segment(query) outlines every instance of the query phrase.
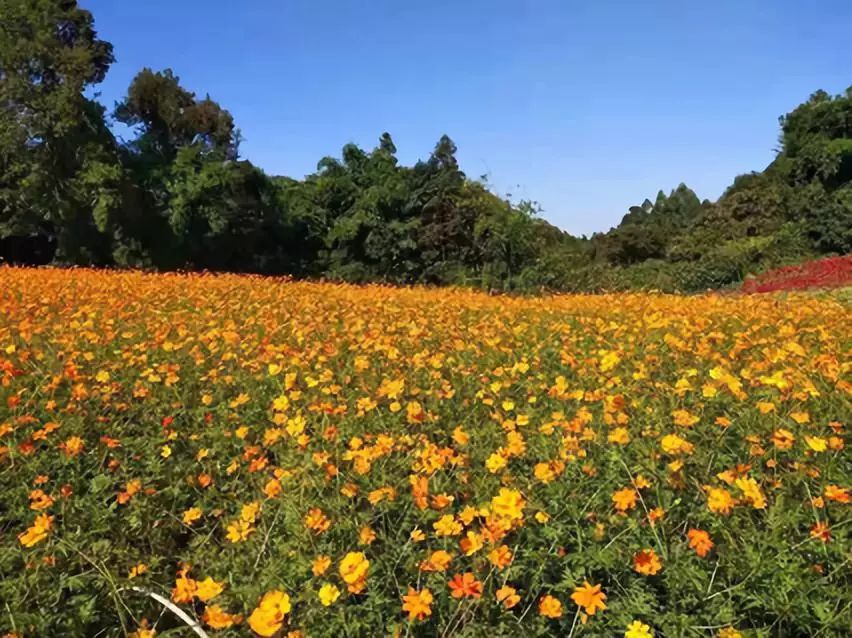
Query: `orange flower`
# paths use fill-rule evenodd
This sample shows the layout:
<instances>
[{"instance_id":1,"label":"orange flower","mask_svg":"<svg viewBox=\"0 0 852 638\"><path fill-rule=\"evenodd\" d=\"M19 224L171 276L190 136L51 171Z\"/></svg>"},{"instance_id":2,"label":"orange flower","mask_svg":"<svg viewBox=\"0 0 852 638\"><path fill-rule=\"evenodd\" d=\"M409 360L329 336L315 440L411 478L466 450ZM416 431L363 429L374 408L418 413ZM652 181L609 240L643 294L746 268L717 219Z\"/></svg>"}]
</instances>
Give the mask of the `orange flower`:
<instances>
[{"instance_id":1,"label":"orange flower","mask_svg":"<svg viewBox=\"0 0 852 638\"><path fill-rule=\"evenodd\" d=\"M517 605L520 601L520 597L515 588L507 585L504 585L498 589L495 593L497 601L502 603L506 609L510 609Z\"/></svg>"},{"instance_id":2,"label":"orange flower","mask_svg":"<svg viewBox=\"0 0 852 638\"><path fill-rule=\"evenodd\" d=\"M376 539L376 535L373 529L368 526L366 526L360 529L359 536L359 540L360 544L365 545L369 545L373 543Z\"/></svg>"},{"instance_id":3,"label":"orange flower","mask_svg":"<svg viewBox=\"0 0 852 638\"><path fill-rule=\"evenodd\" d=\"M714 544L707 532L699 529L691 528L687 533L690 547L697 553L699 557L705 557L711 550Z\"/></svg>"},{"instance_id":4,"label":"orange flower","mask_svg":"<svg viewBox=\"0 0 852 638\"><path fill-rule=\"evenodd\" d=\"M634 570L639 573L645 575L656 575L662 568L662 564L654 549L645 549L634 554L633 561Z\"/></svg>"},{"instance_id":5,"label":"orange flower","mask_svg":"<svg viewBox=\"0 0 852 638\"><path fill-rule=\"evenodd\" d=\"M318 535L327 531L331 525L331 521L320 508L314 508L309 511L305 517L304 522L305 527Z\"/></svg>"},{"instance_id":6,"label":"orange flower","mask_svg":"<svg viewBox=\"0 0 852 638\"><path fill-rule=\"evenodd\" d=\"M452 559L452 555L443 550L437 550L432 553L428 559L421 562L420 565L420 570L426 572L444 572L448 567Z\"/></svg>"},{"instance_id":7,"label":"orange flower","mask_svg":"<svg viewBox=\"0 0 852 638\"><path fill-rule=\"evenodd\" d=\"M330 566L332 561L330 557L326 555L320 555L315 558L312 563L312 571L313 575L317 577L323 575L327 571Z\"/></svg>"},{"instance_id":8,"label":"orange flower","mask_svg":"<svg viewBox=\"0 0 852 638\"><path fill-rule=\"evenodd\" d=\"M275 498L281 494L283 488L280 481L274 478L272 478L264 485L263 492L266 497L270 499Z\"/></svg>"},{"instance_id":9,"label":"orange flower","mask_svg":"<svg viewBox=\"0 0 852 638\"><path fill-rule=\"evenodd\" d=\"M460 598L465 597L480 598L482 593L482 583L475 578L474 574L470 572L462 574L456 574L448 584L453 598Z\"/></svg>"},{"instance_id":10,"label":"orange flower","mask_svg":"<svg viewBox=\"0 0 852 638\"><path fill-rule=\"evenodd\" d=\"M629 511L635 507L637 499L636 490L633 488L624 488L612 494L612 501L617 511L624 512Z\"/></svg>"},{"instance_id":11,"label":"orange flower","mask_svg":"<svg viewBox=\"0 0 852 638\"><path fill-rule=\"evenodd\" d=\"M242 622L243 617L240 615L226 613L222 608L217 605L207 605L202 616L202 620L205 624L213 629L227 629L234 625Z\"/></svg>"},{"instance_id":12,"label":"orange flower","mask_svg":"<svg viewBox=\"0 0 852 638\"><path fill-rule=\"evenodd\" d=\"M810 536L815 539L819 540L824 543L828 543L830 541L831 537L830 529L826 523L822 521L819 521L813 525L810 530Z\"/></svg>"},{"instance_id":13,"label":"orange flower","mask_svg":"<svg viewBox=\"0 0 852 638\"><path fill-rule=\"evenodd\" d=\"M549 618L553 618L553 619L561 617L563 612L562 605L560 600L550 595L544 595L540 600L538 610L540 615Z\"/></svg>"},{"instance_id":14,"label":"orange flower","mask_svg":"<svg viewBox=\"0 0 852 638\"><path fill-rule=\"evenodd\" d=\"M53 498L40 489L35 489L29 493L30 508L37 511L46 509L53 505L54 501Z\"/></svg>"},{"instance_id":15,"label":"orange flower","mask_svg":"<svg viewBox=\"0 0 852 638\"><path fill-rule=\"evenodd\" d=\"M850 502L850 493L849 489L835 485L829 485L825 487L824 494L827 499L846 504Z\"/></svg>"},{"instance_id":16,"label":"orange flower","mask_svg":"<svg viewBox=\"0 0 852 638\"><path fill-rule=\"evenodd\" d=\"M795 440L794 434L785 429L781 428L773 432L772 437L772 442L777 449L784 450L791 449Z\"/></svg>"},{"instance_id":17,"label":"orange flower","mask_svg":"<svg viewBox=\"0 0 852 638\"><path fill-rule=\"evenodd\" d=\"M82 453L85 447L84 441L79 436L71 436L58 447L68 456L73 458Z\"/></svg>"},{"instance_id":18,"label":"orange flower","mask_svg":"<svg viewBox=\"0 0 852 638\"><path fill-rule=\"evenodd\" d=\"M172 590L171 595L172 600L177 603L191 603L196 594L197 588L197 582L193 579L186 575L186 570L181 570L175 582L175 586Z\"/></svg>"},{"instance_id":19,"label":"orange flower","mask_svg":"<svg viewBox=\"0 0 852 638\"><path fill-rule=\"evenodd\" d=\"M652 508L648 513L648 520L651 526L655 526L656 522L664 517L666 513L664 509L660 507Z\"/></svg>"},{"instance_id":20,"label":"orange flower","mask_svg":"<svg viewBox=\"0 0 852 638\"><path fill-rule=\"evenodd\" d=\"M489 561L498 569L503 569L512 563L513 555L509 547L505 545L500 545L489 552L488 557Z\"/></svg>"},{"instance_id":21,"label":"orange flower","mask_svg":"<svg viewBox=\"0 0 852 638\"><path fill-rule=\"evenodd\" d=\"M412 475L408 478L412 489L412 497L417 508L424 511L428 506L428 500L429 490L428 479L426 476L418 475Z\"/></svg>"},{"instance_id":22,"label":"orange flower","mask_svg":"<svg viewBox=\"0 0 852 638\"><path fill-rule=\"evenodd\" d=\"M586 580L582 587L576 587L570 598L589 615L594 615L597 610L604 611L606 607L605 601L607 597L601 590L601 585L592 585Z\"/></svg>"},{"instance_id":23,"label":"orange flower","mask_svg":"<svg viewBox=\"0 0 852 638\"><path fill-rule=\"evenodd\" d=\"M427 587L419 591L409 586L407 594L403 596L403 611L408 612L408 621L422 620L431 615L431 604L433 600L433 595Z\"/></svg>"}]
</instances>

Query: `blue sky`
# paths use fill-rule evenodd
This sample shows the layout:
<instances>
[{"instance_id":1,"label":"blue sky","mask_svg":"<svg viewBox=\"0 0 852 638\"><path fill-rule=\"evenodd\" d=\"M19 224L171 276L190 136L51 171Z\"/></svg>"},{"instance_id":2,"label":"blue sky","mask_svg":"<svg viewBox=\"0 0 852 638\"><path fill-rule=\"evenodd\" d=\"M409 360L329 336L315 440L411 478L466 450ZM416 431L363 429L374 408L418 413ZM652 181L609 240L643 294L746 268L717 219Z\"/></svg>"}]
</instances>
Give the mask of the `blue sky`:
<instances>
[{"instance_id":1,"label":"blue sky","mask_svg":"<svg viewBox=\"0 0 852 638\"><path fill-rule=\"evenodd\" d=\"M575 0L143 0L80 0L80 4L94 13L99 33L114 44L117 61L100 90L103 103L112 106L141 67L172 68L189 90L210 95L231 111L245 136L241 154L270 173L301 177L313 171L322 155L336 155L348 141L372 149L383 130L391 133L405 164L427 156L443 132L458 144L460 165L472 178L485 174L496 192L539 201L546 219L573 234L589 234L616 225L630 206L684 181L702 197L716 199L738 173L762 169L772 159L778 138L777 119L819 87L836 94L852 83L852 3L848 0L579 1Z\"/></svg>"}]
</instances>

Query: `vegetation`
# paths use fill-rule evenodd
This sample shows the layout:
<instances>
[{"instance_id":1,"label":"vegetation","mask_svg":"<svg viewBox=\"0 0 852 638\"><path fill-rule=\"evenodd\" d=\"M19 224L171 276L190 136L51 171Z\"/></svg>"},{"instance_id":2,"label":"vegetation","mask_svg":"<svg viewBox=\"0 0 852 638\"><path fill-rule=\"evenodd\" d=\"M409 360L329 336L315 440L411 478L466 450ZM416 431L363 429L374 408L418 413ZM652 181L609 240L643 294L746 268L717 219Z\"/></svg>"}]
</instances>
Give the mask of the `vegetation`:
<instances>
[{"instance_id":1,"label":"vegetation","mask_svg":"<svg viewBox=\"0 0 852 638\"><path fill-rule=\"evenodd\" d=\"M269 176L239 155L240 135L231 114L208 96L200 98L182 86L172 71L141 70L111 113L90 96L113 62L112 46L98 37L92 15L70 0L0 0L0 243L0 258L17 264L47 263L167 269L200 269L332 278L355 282L462 284L501 290L584 290L649 288L690 291L729 285L756 270L852 249L852 89L836 97L820 91L783 118L778 158L764 171L738 177L718 202L701 201L685 184L631 209L618 227L590 238L574 238L537 217L534 203L515 203L491 193L484 182L470 179L458 167L454 142L443 136L427 159L409 167L399 165L391 135L383 134L373 151L347 144L339 158L322 158L315 173L302 180ZM113 121L133 127L130 140L117 140L110 129Z\"/></svg>"},{"instance_id":2,"label":"vegetation","mask_svg":"<svg viewBox=\"0 0 852 638\"><path fill-rule=\"evenodd\" d=\"M840 257L831 257L767 271L756 277L747 279L743 284L741 289L748 293L759 293L796 290L827 289L846 287L852 289L852 254Z\"/></svg>"},{"instance_id":3,"label":"vegetation","mask_svg":"<svg viewBox=\"0 0 852 638\"><path fill-rule=\"evenodd\" d=\"M848 307L828 296L617 294L513 298L462 290L297 282L236 275L181 275L2 267L0 275L0 632L15 636L190 636L189 624L212 636L403 636L746 636L847 636L852 619L849 577L850 466L846 443L850 393L848 347L852 335Z\"/></svg>"}]
</instances>

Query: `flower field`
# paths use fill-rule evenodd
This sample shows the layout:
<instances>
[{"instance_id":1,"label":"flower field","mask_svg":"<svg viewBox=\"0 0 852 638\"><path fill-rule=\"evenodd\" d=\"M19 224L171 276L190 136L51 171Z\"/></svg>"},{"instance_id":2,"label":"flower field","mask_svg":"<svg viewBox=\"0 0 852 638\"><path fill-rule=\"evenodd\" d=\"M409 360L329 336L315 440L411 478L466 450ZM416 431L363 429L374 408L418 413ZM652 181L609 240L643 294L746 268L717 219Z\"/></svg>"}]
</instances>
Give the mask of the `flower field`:
<instances>
[{"instance_id":1,"label":"flower field","mask_svg":"<svg viewBox=\"0 0 852 638\"><path fill-rule=\"evenodd\" d=\"M748 293L758 293L826 288L835 288L847 286L852 286L852 254L809 261L801 264L775 269L762 273L755 278L747 279L741 287L742 291Z\"/></svg>"},{"instance_id":2,"label":"flower field","mask_svg":"<svg viewBox=\"0 0 852 638\"><path fill-rule=\"evenodd\" d=\"M611 295L534 298L491 297L471 291L361 287L224 275L165 275L0 268L0 635L19 636L566 636L846 636L852 623L850 560L850 458L845 444L850 414L852 319L848 305L829 297Z\"/></svg>"}]
</instances>

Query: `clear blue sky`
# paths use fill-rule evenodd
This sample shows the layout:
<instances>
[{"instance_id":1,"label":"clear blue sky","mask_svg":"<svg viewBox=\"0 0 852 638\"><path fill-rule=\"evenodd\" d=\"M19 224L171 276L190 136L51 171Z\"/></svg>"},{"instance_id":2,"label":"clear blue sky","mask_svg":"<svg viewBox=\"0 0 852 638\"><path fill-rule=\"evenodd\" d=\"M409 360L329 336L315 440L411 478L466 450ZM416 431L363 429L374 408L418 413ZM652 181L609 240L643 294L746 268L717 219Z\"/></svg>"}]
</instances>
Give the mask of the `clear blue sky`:
<instances>
[{"instance_id":1,"label":"clear blue sky","mask_svg":"<svg viewBox=\"0 0 852 638\"><path fill-rule=\"evenodd\" d=\"M422 0L79 0L94 13L99 33L114 44L117 60L101 88L103 102L112 107L140 67L173 68L188 89L211 96L232 112L245 137L241 154L270 173L301 177L313 171L322 155L336 155L348 141L372 149L383 130L391 133L405 164L427 156L442 133L448 133L458 145L461 167L473 178L487 173L495 191L540 201L545 219L576 235L606 229L618 222L628 207L684 181L702 197L716 199L737 173L762 169L772 159L778 136L777 119L819 87L836 94L852 83L852 1L848 0Z\"/></svg>"}]
</instances>

